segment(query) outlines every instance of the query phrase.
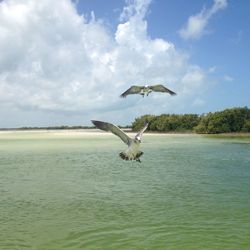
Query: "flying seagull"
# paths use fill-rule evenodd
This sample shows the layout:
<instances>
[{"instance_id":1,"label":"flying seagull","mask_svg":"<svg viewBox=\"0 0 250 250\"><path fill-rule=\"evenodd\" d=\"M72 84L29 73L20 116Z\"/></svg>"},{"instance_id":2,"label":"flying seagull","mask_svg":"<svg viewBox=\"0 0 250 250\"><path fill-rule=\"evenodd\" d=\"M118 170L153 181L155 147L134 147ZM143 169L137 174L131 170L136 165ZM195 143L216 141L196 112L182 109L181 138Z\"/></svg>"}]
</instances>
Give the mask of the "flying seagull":
<instances>
[{"instance_id":1,"label":"flying seagull","mask_svg":"<svg viewBox=\"0 0 250 250\"><path fill-rule=\"evenodd\" d=\"M176 95L176 93L174 92L162 85L156 85L148 86L150 85L140 86L134 86L136 85L130 87L130 88L120 95L120 97L124 98L128 95L133 94L139 94L143 96L143 98L146 93L147 97L151 92L162 92L169 93L171 95Z\"/></svg>"},{"instance_id":2,"label":"flying seagull","mask_svg":"<svg viewBox=\"0 0 250 250\"><path fill-rule=\"evenodd\" d=\"M143 152L139 151L139 147L141 142L141 138L143 133L147 128L149 123L145 123L144 127L138 132L134 138L131 138L127 135L118 127L110 123L105 122L101 121L92 120L92 123L98 128L102 130L109 131L111 132L120 138L124 143L128 145L128 148L120 153L120 157L124 160L135 160L141 163L140 158L142 156Z\"/></svg>"}]
</instances>

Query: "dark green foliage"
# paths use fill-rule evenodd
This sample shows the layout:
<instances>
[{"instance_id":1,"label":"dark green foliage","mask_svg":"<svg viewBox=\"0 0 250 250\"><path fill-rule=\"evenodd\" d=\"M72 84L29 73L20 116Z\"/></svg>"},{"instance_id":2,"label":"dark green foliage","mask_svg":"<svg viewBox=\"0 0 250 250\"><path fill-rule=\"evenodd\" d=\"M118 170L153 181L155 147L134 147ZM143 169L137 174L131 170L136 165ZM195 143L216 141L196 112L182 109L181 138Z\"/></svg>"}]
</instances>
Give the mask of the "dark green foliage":
<instances>
[{"instance_id":1,"label":"dark green foliage","mask_svg":"<svg viewBox=\"0 0 250 250\"><path fill-rule=\"evenodd\" d=\"M223 133L234 132L250 132L250 109L245 107L243 108L238 108L226 109L223 111L211 113L211 112L205 115L189 114L180 115L172 114L164 114L157 116L149 115L145 115L136 119L132 124L132 129L137 132L144 124L146 120L150 122L148 130L150 131L165 132L191 132L211 134Z\"/></svg>"},{"instance_id":2,"label":"dark green foliage","mask_svg":"<svg viewBox=\"0 0 250 250\"><path fill-rule=\"evenodd\" d=\"M136 118L135 120L132 124L132 130L137 131L138 131L144 126L145 122L149 122L151 124L154 121L155 117L156 116L150 115L145 115L143 116L139 117L141 118ZM150 130L150 124L149 126L148 130Z\"/></svg>"},{"instance_id":3,"label":"dark green foliage","mask_svg":"<svg viewBox=\"0 0 250 250\"><path fill-rule=\"evenodd\" d=\"M181 132L190 131L194 128L193 127L198 125L200 119L198 115L194 114L176 115L163 114L159 116L145 115L139 118L136 118L132 125L132 129L135 131L139 130L142 127L146 120L150 122L148 130L151 131L168 132L172 132L176 131Z\"/></svg>"},{"instance_id":4,"label":"dark green foliage","mask_svg":"<svg viewBox=\"0 0 250 250\"><path fill-rule=\"evenodd\" d=\"M199 124L194 128L195 132L200 133L214 134L218 133L239 132L248 132L249 126L248 122L246 121L250 119L250 110L246 107L242 108L238 108L226 109L223 111L219 112L209 113L201 118L201 120Z\"/></svg>"},{"instance_id":5,"label":"dark green foliage","mask_svg":"<svg viewBox=\"0 0 250 250\"><path fill-rule=\"evenodd\" d=\"M250 119L247 119L247 121L246 119L242 128L242 132L250 132Z\"/></svg>"}]
</instances>

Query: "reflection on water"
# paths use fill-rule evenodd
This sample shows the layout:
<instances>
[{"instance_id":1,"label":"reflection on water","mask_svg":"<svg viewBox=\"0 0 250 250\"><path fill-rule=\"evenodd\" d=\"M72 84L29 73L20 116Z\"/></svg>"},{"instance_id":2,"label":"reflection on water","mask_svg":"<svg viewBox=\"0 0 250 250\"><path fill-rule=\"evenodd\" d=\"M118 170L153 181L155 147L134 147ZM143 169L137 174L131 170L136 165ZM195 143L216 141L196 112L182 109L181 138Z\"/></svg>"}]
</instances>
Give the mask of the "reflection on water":
<instances>
[{"instance_id":1,"label":"reflection on water","mask_svg":"<svg viewBox=\"0 0 250 250\"><path fill-rule=\"evenodd\" d=\"M111 135L68 134L38 133L6 133L0 135L0 249L170 249L250 249L250 194L250 144L236 140L225 140L184 135L158 136L145 135L142 146L143 154L142 163L122 161L117 154L126 147L118 138Z\"/></svg>"}]
</instances>

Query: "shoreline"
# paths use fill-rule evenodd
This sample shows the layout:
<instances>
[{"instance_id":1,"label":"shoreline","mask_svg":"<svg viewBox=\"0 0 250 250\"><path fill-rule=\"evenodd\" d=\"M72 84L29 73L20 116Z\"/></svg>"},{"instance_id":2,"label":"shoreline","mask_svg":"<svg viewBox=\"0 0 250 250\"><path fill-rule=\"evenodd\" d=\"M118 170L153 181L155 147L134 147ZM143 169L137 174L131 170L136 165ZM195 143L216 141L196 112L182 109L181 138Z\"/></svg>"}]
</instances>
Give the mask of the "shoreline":
<instances>
[{"instance_id":1,"label":"shoreline","mask_svg":"<svg viewBox=\"0 0 250 250\"><path fill-rule=\"evenodd\" d=\"M99 135L112 134L109 132L103 131L95 128L91 128L89 129L22 129L0 129L0 134L12 134L37 133L41 134L46 133L51 134L66 135L83 134L88 135L92 135L101 134ZM151 131L147 132L146 130L145 135L155 135L166 136L164 135L172 136L176 135L177 136L202 136L210 138L250 138L250 133L248 132L244 133L240 132L232 133L210 134L201 134L189 132L161 132ZM135 132L130 129L125 128L123 131L130 134L135 134L138 132Z\"/></svg>"},{"instance_id":2,"label":"shoreline","mask_svg":"<svg viewBox=\"0 0 250 250\"><path fill-rule=\"evenodd\" d=\"M229 133L213 134L201 134L201 135L212 138L249 138L250 140L250 133L248 132L244 133L240 132L237 132L233 133Z\"/></svg>"}]
</instances>

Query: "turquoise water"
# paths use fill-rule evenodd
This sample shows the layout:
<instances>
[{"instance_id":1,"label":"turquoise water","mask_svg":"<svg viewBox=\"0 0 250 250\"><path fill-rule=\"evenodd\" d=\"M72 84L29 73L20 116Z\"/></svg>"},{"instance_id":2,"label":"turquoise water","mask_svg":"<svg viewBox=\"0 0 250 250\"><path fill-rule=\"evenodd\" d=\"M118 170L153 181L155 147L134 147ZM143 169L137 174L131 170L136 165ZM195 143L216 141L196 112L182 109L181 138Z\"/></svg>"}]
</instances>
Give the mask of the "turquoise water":
<instances>
[{"instance_id":1,"label":"turquoise water","mask_svg":"<svg viewBox=\"0 0 250 250\"><path fill-rule=\"evenodd\" d=\"M0 133L0 249L65 249L69 250L78 249L250 249L250 140L230 139L215 139L192 135L144 135L142 146L142 163L122 161L117 154L127 146L114 136L102 134L98 136L86 133L63 134L59 133L37 133L36 132Z\"/></svg>"}]
</instances>

